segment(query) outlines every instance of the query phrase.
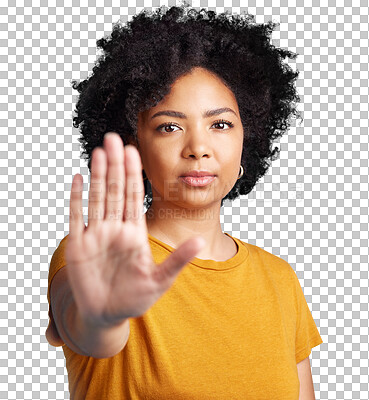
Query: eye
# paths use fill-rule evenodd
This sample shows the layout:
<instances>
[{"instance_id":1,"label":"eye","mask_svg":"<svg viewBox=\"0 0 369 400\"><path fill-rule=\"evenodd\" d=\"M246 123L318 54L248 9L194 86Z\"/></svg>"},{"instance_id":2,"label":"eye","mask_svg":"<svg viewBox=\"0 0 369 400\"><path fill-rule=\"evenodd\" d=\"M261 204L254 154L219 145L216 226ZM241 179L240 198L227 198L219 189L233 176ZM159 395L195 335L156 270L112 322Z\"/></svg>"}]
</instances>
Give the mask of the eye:
<instances>
[{"instance_id":1,"label":"eye","mask_svg":"<svg viewBox=\"0 0 369 400\"><path fill-rule=\"evenodd\" d=\"M170 123L165 123L160 125L160 126L156 128L156 130L162 133L171 133L174 131L169 132L167 131L163 131L160 129L164 128L166 129L168 127L172 127L174 126L178 128L179 127L172 122L168 122Z\"/></svg>"},{"instance_id":2,"label":"eye","mask_svg":"<svg viewBox=\"0 0 369 400\"><path fill-rule=\"evenodd\" d=\"M175 123L171 122L167 123L165 123L156 128L156 130L162 133L172 133L173 131L173 130L169 132L167 131L166 128L171 127L175 127L179 128ZM234 125L232 122L221 119L214 122L212 126L217 125L227 125L230 127L227 129L217 129L220 130L226 130L230 129L234 127ZM162 127L163 129L164 127L165 131L162 131Z\"/></svg>"},{"instance_id":3,"label":"eye","mask_svg":"<svg viewBox=\"0 0 369 400\"><path fill-rule=\"evenodd\" d=\"M213 125L222 125L226 124L230 127L227 129L220 129L222 130L226 130L230 129L235 125L232 122L224 120L219 120L215 121Z\"/></svg>"}]
</instances>

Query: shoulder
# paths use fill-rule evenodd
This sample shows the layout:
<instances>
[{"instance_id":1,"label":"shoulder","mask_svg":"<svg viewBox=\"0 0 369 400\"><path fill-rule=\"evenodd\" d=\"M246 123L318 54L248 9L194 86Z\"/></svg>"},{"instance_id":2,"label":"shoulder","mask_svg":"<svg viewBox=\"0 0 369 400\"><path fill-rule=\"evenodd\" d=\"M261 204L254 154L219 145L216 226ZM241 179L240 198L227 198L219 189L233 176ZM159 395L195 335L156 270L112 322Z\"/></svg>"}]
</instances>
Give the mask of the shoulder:
<instances>
[{"instance_id":1,"label":"shoulder","mask_svg":"<svg viewBox=\"0 0 369 400\"><path fill-rule=\"evenodd\" d=\"M49 286L47 294L47 296L50 303L50 286L53 279L56 273L62 268L66 265L65 254L65 247L68 239L68 235L66 235L60 242L58 246L55 250L51 258L48 277L48 286Z\"/></svg>"},{"instance_id":2,"label":"shoulder","mask_svg":"<svg viewBox=\"0 0 369 400\"><path fill-rule=\"evenodd\" d=\"M258 281L261 288L267 288L268 293L273 293L277 295L280 302L284 304L287 307L293 306L294 313L298 311L299 294L301 290L298 278L295 271L287 261L280 257L273 254L258 246L247 243L243 242L249 248L249 267Z\"/></svg>"},{"instance_id":3,"label":"shoulder","mask_svg":"<svg viewBox=\"0 0 369 400\"><path fill-rule=\"evenodd\" d=\"M276 255L275 255L260 247L243 241L241 241L243 245L245 245L249 251L249 258L250 266L255 267L269 275L273 278L279 280L288 281L292 283L294 280L296 275L294 270L290 264L284 259Z\"/></svg>"},{"instance_id":4,"label":"shoulder","mask_svg":"<svg viewBox=\"0 0 369 400\"><path fill-rule=\"evenodd\" d=\"M52 259L58 258L58 256L62 256L63 255L66 243L67 243L69 234L66 235L66 236L62 238L55 250L53 254Z\"/></svg>"},{"instance_id":5,"label":"shoulder","mask_svg":"<svg viewBox=\"0 0 369 400\"><path fill-rule=\"evenodd\" d=\"M68 235L66 235L60 242L59 244L52 255L50 263L50 269L56 268L60 266L60 264L64 264L61 266L64 266L65 262L64 251L65 253L65 247L68 240Z\"/></svg>"}]
</instances>

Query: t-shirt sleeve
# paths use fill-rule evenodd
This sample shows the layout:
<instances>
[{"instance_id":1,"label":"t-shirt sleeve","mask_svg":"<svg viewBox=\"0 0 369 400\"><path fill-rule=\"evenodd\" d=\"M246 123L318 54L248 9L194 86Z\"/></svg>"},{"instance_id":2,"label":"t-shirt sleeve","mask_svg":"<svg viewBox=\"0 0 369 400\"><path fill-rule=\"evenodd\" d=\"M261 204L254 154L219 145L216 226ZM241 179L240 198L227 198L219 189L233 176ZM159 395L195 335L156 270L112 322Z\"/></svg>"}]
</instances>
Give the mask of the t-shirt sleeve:
<instances>
[{"instance_id":1,"label":"t-shirt sleeve","mask_svg":"<svg viewBox=\"0 0 369 400\"><path fill-rule=\"evenodd\" d=\"M49 270L48 279L48 283L47 296L49 307L49 324L47 329L45 333L46 338L50 345L57 347L61 346L65 344L59 334L57 330L55 322L53 316L51 306L50 289L51 283L55 275L60 269L66 265L65 256L64 257L65 246L67 242L68 235L62 239L54 253L51 259Z\"/></svg>"},{"instance_id":2,"label":"t-shirt sleeve","mask_svg":"<svg viewBox=\"0 0 369 400\"><path fill-rule=\"evenodd\" d=\"M297 318L296 329L295 352L296 364L303 360L310 355L311 349L323 343L323 341L313 318L297 276L294 270L292 270L293 272L297 305Z\"/></svg>"}]
</instances>

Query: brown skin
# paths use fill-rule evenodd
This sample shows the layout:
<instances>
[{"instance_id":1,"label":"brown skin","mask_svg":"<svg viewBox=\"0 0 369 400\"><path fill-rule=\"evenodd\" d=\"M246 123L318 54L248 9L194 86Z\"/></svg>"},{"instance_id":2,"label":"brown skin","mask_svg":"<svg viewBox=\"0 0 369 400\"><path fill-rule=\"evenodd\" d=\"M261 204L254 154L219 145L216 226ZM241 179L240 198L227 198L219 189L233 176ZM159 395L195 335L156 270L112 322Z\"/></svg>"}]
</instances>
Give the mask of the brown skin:
<instances>
[{"instance_id":1,"label":"brown skin","mask_svg":"<svg viewBox=\"0 0 369 400\"><path fill-rule=\"evenodd\" d=\"M231 190L238 176L243 142L243 132L237 102L232 92L216 77L205 70L197 68L190 74L182 77L175 82L170 93L156 107L139 114L139 153L123 147L117 134L104 139L104 149L98 148L94 150L91 175L91 182L96 182L90 187L89 204L89 225L85 227L82 216L82 177L77 173L73 180L71 195L69 244L66 253L68 264L68 276L79 312L94 317L96 327L87 330L95 334L86 340L94 344L87 346L85 335L79 334L85 347L94 349L96 357L110 357L122 349L121 337L126 343L129 332L126 320L121 323L120 341L112 339L115 334L111 327L106 327L107 318L122 320L124 314L132 316L141 314L152 305L161 294L170 287L181 268L194 256L204 259L226 260L235 255L236 247L232 239L222 233L220 222L220 200ZM206 245L198 252L199 245L196 240L190 241L177 251L177 257L170 256L160 267L153 268L150 249L147 240L147 232L175 248L180 244L200 234L206 241ZM202 188L191 188L177 179L182 173L194 169L205 169L217 175L214 183ZM310 363L308 357L297 365L300 387L300 400L315 400ZM140 162L151 182L153 193L153 203L146 215L146 226L140 216L143 190L140 169ZM202 119L202 111L229 106L237 115L228 112L214 117ZM55 345L63 344L54 322L50 320L46 335ZM157 111L174 110L188 115L187 119L162 116L150 120ZM164 122L175 123L179 128L172 126L161 128L161 132L167 131L168 135L161 134L155 129ZM63 282L59 271L55 276L53 285L56 292ZM233 123L234 127L213 124L221 117ZM76 327L69 328L69 337L77 338ZM123 197L121 184L128 187ZM114 350L108 349L114 342L118 343ZM171 190L166 193L165 188L169 182ZM122 224L122 212L125 208L125 218ZM121 290L125 283L128 289ZM100 323L104 314L104 324ZM128 256L134 251L133 257Z\"/></svg>"},{"instance_id":2,"label":"brown skin","mask_svg":"<svg viewBox=\"0 0 369 400\"><path fill-rule=\"evenodd\" d=\"M206 246L197 254L198 258L223 261L235 256L237 248L234 241L222 232L220 220L221 201L236 183L240 168L244 133L237 102L233 92L224 85L220 78L205 69L197 67L192 72L177 79L172 86L169 94L156 106L138 114L138 148L144 170L151 183L153 194L153 202L146 215L148 233L175 248L186 240L196 235L201 235L206 241ZM204 187L192 187L181 181L178 177L189 170L207 170L216 175L215 181ZM221 114L203 118L202 114L206 111L225 107L232 109L234 113L228 111ZM173 110L185 114L187 118L162 115L151 119L155 113L167 110ZM214 122L221 119L231 122L233 127L221 122ZM164 123L169 124L158 131L157 128Z\"/></svg>"},{"instance_id":3,"label":"brown skin","mask_svg":"<svg viewBox=\"0 0 369 400\"><path fill-rule=\"evenodd\" d=\"M236 255L236 244L222 232L220 221L220 208L221 200L232 188L236 182L240 168L244 133L235 96L222 82L219 78L202 68L196 68L189 74L181 77L172 85L171 92L156 106L138 115L138 148L145 173L151 183L154 201L146 214L147 231L153 236L175 248L188 239L199 234L206 240L206 245L197 253L196 258L224 261ZM300 387L299 400L315 400L309 356L297 365ZM217 175L215 181L204 187L191 187L182 182L178 177L189 170L207 170ZM236 115L230 112L207 118L202 117L203 111L226 107L235 111ZM172 110L186 114L187 119L170 116L161 116L151 119L154 114L165 110ZM235 127L231 128L226 124L213 124L217 119L224 119L233 123ZM160 128L160 132L156 130L162 123L171 124Z\"/></svg>"}]
</instances>

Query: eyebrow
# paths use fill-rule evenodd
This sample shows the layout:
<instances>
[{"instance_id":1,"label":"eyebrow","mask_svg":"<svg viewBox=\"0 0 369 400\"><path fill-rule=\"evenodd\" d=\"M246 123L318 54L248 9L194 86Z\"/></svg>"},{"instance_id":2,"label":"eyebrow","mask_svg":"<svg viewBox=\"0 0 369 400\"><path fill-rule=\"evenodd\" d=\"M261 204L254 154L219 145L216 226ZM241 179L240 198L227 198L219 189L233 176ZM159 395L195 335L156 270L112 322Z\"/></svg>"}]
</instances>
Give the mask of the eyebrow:
<instances>
[{"instance_id":1,"label":"eyebrow","mask_svg":"<svg viewBox=\"0 0 369 400\"><path fill-rule=\"evenodd\" d=\"M203 118L207 118L227 112L230 112L237 116L237 115L232 109L227 107L222 107L224 108L221 108L210 110L205 111L202 115ZM183 119L187 119L187 116L183 113L171 110L166 110L164 111L160 111L154 114L151 118L151 120L156 117L163 115L179 118Z\"/></svg>"}]
</instances>

